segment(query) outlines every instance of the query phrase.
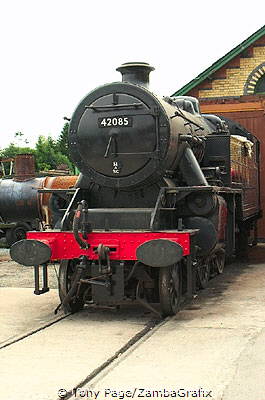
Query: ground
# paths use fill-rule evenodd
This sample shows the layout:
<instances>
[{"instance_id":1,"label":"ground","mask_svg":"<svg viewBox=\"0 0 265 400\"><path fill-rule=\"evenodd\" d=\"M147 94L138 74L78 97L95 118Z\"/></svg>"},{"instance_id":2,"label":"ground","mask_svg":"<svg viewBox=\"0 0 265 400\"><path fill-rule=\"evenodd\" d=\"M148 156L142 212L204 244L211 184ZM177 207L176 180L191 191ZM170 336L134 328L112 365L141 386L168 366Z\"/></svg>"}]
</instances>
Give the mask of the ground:
<instances>
[{"instance_id":1,"label":"ground","mask_svg":"<svg viewBox=\"0 0 265 400\"><path fill-rule=\"evenodd\" d=\"M42 296L33 295L33 272L31 268L19 266L9 259L7 250L0 250L0 353L1 359L0 398L14 400L58 400L58 393L68 399L79 399L84 398L106 400L138 398L155 399L164 397L169 399L168 392L175 398L193 398L223 400L265 400L265 386L264 382L265 368L265 245L260 245L250 250L248 259L227 266L223 274L211 280L207 289L200 292L174 317L159 321L154 325L154 315L136 304L127 305L118 310L107 308L86 308L78 314L66 316L61 311L55 317L54 310L58 304L58 295L55 289ZM52 287L56 287L56 275L50 266Z\"/></svg>"}]
</instances>

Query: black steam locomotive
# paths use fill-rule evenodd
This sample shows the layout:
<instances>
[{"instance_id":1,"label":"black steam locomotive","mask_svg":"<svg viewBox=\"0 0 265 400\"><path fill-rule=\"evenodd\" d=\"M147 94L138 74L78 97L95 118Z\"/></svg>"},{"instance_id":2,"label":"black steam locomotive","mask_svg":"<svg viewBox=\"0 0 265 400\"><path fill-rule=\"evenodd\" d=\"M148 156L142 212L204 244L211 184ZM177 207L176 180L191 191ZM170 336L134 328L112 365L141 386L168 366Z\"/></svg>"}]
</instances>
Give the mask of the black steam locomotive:
<instances>
[{"instance_id":1,"label":"black steam locomotive","mask_svg":"<svg viewBox=\"0 0 265 400\"><path fill-rule=\"evenodd\" d=\"M90 92L79 104L72 117L69 130L69 147L72 159L81 172L74 193L69 198L69 204L62 219L60 231L28 232L27 239L14 244L11 249L11 256L15 261L35 268L35 294L42 294L48 290L47 277L47 263L60 259L59 280L59 293L62 305L66 311L77 311L86 303L117 305L126 301L137 300L149 308L154 309L152 303L160 303L161 315L171 315L176 313L183 298L192 295L196 289L205 287L212 274L222 273L226 259L245 250L250 239L256 243L256 224L260 214L259 189L259 144L256 138L239 125L214 115L201 115L197 99L189 97L171 97L159 98L148 90L149 74L154 68L145 63L127 63L116 69L122 73L123 81L104 85ZM40 290L39 270L42 266L43 272L43 286Z\"/></svg>"}]
</instances>

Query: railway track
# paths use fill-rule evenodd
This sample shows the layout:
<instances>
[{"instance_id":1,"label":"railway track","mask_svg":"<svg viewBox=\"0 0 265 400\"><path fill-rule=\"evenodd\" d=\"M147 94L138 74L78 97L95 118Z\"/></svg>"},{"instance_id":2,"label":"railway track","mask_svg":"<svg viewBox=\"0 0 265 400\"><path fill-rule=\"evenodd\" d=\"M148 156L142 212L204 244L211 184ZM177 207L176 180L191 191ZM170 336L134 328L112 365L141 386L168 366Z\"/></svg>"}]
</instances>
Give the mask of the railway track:
<instances>
[{"instance_id":1,"label":"railway track","mask_svg":"<svg viewBox=\"0 0 265 400\"><path fill-rule=\"evenodd\" d=\"M76 394L75 388L82 388L86 385L89 385L92 381L98 377L112 366L124 355L136 345L140 342L144 341L151 335L161 326L167 321L171 319L169 318L162 320L150 320L150 322L146 324L146 326L132 337L127 343L120 348L110 357L104 362L92 371L85 378L78 382L76 384L71 390L61 389L60 393L58 393L59 397L56 398L59 400L63 399L67 400L73 398L79 398L77 392Z\"/></svg>"},{"instance_id":2,"label":"railway track","mask_svg":"<svg viewBox=\"0 0 265 400\"><path fill-rule=\"evenodd\" d=\"M8 256L0 261L0 271L3 278L1 281L0 302L5 305L0 314L0 352L1 363L0 386L0 398L4 398L8 391L10 400L16 400L18 395L21 399L56 400L59 388L66 387L67 393L65 398L70 398L74 387L88 384L93 379L101 373L135 345L151 334L156 326L160 326L165 321L158 320L156 315L146 311L141 305L124 305L119 311L109 308L87 308L76 314L69 314L65 315L61 312L57 317L52 313L58 304L57 294L54 289L44 296L32 296L32 290L28 286L32 277L32 271L18 268L17 264L10 261ZM68 379L64 378L65 370L55 367L63 363L69 371L74 365L76 372ZM44 393L38 393L44 378L49 384L49 388L45 388ZM50 280L52 287L56 286L56 273ZM53 376L53 385L49 382ZM15 391L14 386L21 388Z\"/></svg>"},{"instance_id":3,"label":"railway track","mask_svg":"<svg viewBox=\"0 0 265 400\"><path fill-rule=\"evenodd\" d=\"M73 388L86 385L111 365L136 344L148 337L154 332L156 327L160 326L166 321L158 320L152 313L148 313L140 306L130 305L117 311L113 309L94 309L86 308L78 313L74 314L61 315L25 332L14 338L10 338L0 344L1 373L0 378L0 398L4 398L5 393L9 393L9 400L17 399L18 394L21 399L55 400L59 398L69 399L73 394ZM58 397L57 393L61 388L65 388L65 397ZM49 382L48 386L43 389L43 393L39 393L44 381ZM20 386L20 390L14 389L14 381L16 388Z\"/></svg>"},{"instance_id":4,"label":"railway track","mask_svg":"<svg viewBox=\"0 0 265 400\"><path fill-rule=\"evenodd\" d=\"M49 327L66 318L72 314L67 314L60 316L53 320L46 322L48 323L43 324L40 326L25 333L20 335L17 337L13 339L3 340L5 341L0 342L0 350L1 350L21 341Z\"/></svg>"},{"instance_id":5,"label":"railway track","mask_svg":"<svg viewBox=\"0 0 265 400\"><path fill-rule=\"evenodd\" d=\"M18 394L24 399L52 400L77 398L74 388L87 388L108 370L115 367L122 359L127 357L134 348L143 343L171 318L160 320L156 314L148 312L142 305L138 305L123 306L119 311L108 308L87 308L76 314L61 315L56 317L50 312L48 321L0 344L0 355L4 373L2 377L5 385L0 385L0 398L2 388L11 393L10 400L12 400L12 390L13 380L19 380L23 389L14 395L15 400ZM42 385L43 373L49 383L52 374L54 384L49 384L49 388L45 388L45 393L39 393L36 397L36 392ZM11 360L15 357L18 364L24 363L25 367L19 377L14 372ZM34 369L39 370L33 382L30 378ZM65 370L71 371L74 365L75 372L65 376ZM54 368L63 362L65 368ZM40 296L42 300L46 296Z\"/></svg>"},{"instance_id":6,"label":"railway track","mask_svg":"<svg viewBox=\"0 0 265 400\"><path fill-rule=\"evenodd\" d=\"M183 310L175 317L159 321L154 314L148 313L141 306L133 305L122 306L120 310L111 309L87 308L76 314L61 315L54 320L48 321L0 345L1 372L0 377L0 398L6 398L6 392L9 399L41 400L76 399L87 398L96 400L95 396L84 394L90 390L102 393L97 399L102 400L105 389L112 388L122 391L133 388L179 388L194 389L201 387L212 392L217 400L221 398L228 400L235 397L231 396L229 390L236 390L231 379L241 383L244 377L234 375L241 364L243 373L256 354L262 354L262 339L265 334L264 305L264 267L258 264L249 267L236 264L227 268L222 276L212 280L208 288L200 293L195 302L183 306ZM28 292L27 301L22 302L17 297L17 303L24 305L28 302L33 308L32 293ZM33 319L41 311L36 309L36 314L27 314L28 320ZM243 359L245 353L249 354L247 360ZM58 300L54 295L53 304ZM247 379L252 382L252 374Z\"/></svg>"},{"instance_id":7,"label":"railway track","mask_svg":"<svg viewBox=\"0 0 265 400\"><path fill-rule=\"evenodd\" d=\"M69 399L78 395L74 395L74 388L81 388L87 385L115 363L123 355L134 347L138 343L145 340L157 330L162 325L171 318L163 319L156 319L151 315L149 320L145 321L145 325L120 347L114 350L112 354L101 363L91 370L87 376L81 376L79 380L74 384L72 388L64 389L58 388L58 397L55 391L55 393L49 397L44 396L43 399L55 400L58 399ZM84 314L84 312L79 312L77 315L70 314L62 315L38 327L7 341L0 343L0 358L4 350L6 351L11 350L15 346L23 346L23 342L26 342L34 338L37 338L39 334L43 333L45 330L48 335L49 328L54 327L64 320L66 323L68 318L76 318L80 314ZM109 337L110 343L111 341L111 337ZM38 399L42 399L41 395ZM52 334L49 338L52 339ZM100 341L99 343L99 349L100 347ZM12 400L12 394L10 398Z\"/></svg>"}]
</instances>

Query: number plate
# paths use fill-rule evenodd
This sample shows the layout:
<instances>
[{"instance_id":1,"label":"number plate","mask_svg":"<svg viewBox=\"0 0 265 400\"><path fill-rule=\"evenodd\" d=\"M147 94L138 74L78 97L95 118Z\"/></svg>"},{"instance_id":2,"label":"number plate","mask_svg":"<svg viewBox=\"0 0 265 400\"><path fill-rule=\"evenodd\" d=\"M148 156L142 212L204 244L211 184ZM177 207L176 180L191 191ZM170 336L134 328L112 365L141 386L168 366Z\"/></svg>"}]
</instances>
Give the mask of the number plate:
<instances>
[{"instance_id":1,"label":"number plate","mask_svg":"<svg viewBox=\"0 0 265 400\"><path fill-rule=\"evenodd\" d=\"M119 127L132 127L133 125L133 117L123 116L117 116L113 117L104 117L98 118L98 125L100 128Z\"/></svg>"}]
</instances>

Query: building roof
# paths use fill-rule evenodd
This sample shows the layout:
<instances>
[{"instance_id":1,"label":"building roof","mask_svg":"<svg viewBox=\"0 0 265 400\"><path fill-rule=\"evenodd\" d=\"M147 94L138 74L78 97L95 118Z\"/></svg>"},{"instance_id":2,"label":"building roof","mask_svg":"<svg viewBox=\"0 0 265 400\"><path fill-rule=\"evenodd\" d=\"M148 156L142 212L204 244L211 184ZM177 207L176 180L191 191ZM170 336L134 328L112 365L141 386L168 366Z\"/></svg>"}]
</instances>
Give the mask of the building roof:
<instances>
[{"instance_id":1,"label":"building roof","mask_svg":"<svg viewBox=\"0 0 265 400\"><path fill-rule=\"evenodd\" d=\"M218 70L234 58L251 45L257 40L261 38L265 33L265 25L254 33L240 44L233 49L217 61L204 71L191 81L175 92L172 96L184 95L194 88L202 82L208 77L209 77Z\"/></svg>"}]
</instances>

